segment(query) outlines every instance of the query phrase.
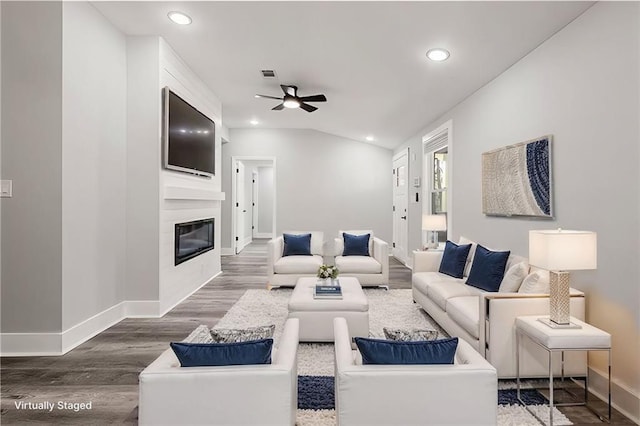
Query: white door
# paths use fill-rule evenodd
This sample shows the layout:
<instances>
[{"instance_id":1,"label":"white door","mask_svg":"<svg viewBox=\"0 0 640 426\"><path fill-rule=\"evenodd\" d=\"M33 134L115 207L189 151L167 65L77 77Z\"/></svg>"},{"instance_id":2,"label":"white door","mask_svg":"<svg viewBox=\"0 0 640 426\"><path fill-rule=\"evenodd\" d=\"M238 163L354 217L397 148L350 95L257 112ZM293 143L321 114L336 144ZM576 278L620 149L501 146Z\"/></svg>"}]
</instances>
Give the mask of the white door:
<instances>
[{"instance_id":1,"label":"white door","mask_svg":"<svg viewBox=\"0 0 640 426\"><path fill-rule=\"evenodd\" d=\"M408 147L407 149L395 155L393 159L393 234L392 253L394 257L406 264L408 259L408 223L407 216L409 191L408 188Z\"/></svg>"},{"instance_id":2,"label":"white door","mask_svg":"<svg viewBox=\"0 0 640 426\"><path fill-rule=\"evenodd\" d=\"M242 245L245 239L245 215L246 211L245 200L245 181L244 177L245 175L244 164L240 161L236 161L236 183L235 187L236 191L235 198L236 202L235 209L236 226L235 235L235 253L237 254L241 251L243 247Z\"/></svg>"},{"instance_id":3,"label":"white door","mask_svg":"<svg viewBox=\"0 0 640 426\"><path fill-rule=\"evenodd\" d=\"M258 198L259 200L258 193L258 173L254 172L252 174L252 204L251 208L252 214L252 238L257 238L258 228Z\"/></svg>"}]
</instances>

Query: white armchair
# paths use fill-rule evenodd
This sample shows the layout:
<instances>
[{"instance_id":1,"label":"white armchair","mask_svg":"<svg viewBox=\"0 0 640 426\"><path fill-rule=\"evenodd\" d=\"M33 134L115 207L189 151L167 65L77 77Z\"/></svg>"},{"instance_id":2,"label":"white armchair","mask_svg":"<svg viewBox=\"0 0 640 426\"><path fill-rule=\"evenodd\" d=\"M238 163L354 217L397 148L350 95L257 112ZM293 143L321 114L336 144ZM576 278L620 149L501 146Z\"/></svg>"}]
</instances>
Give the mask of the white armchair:
<instances>
[{"instance_id":1,"label":"white armchair","mask_svg":"<svg viewBox=\"0 0 640 426\"><path fill-rule=\"evenodd\" d=\"M359 352L353 350L345 318L334 318L335 351L335 390L337 425L422 425L426 424L449 425L495 425L497 421L497 371L465 341L460 338L453 365L361 365Z\"/></svg>"},{"instance_id":2,"label":"white armchair","mask_svg":"<svg viewBox=\"0 0 640 426\"><path fill-rule=\"evenodd\" d=\"M284 232L288 234L311 234L311 252L312 256L283 256L284 246L284 237L280 236L270 240L267 245L268 251L268 287L295 286L298 278L306 276L316 276L318 269L323 263L323 251L324 237L323 232L315 231L307 232Z\"/></svg>"},{"instance_id":3,"label":"white armchair","mask_svg":"<svg viewBox=\"0 0 640 426\"><path fill-rule=\"evenodd\" d=\"M297 354L299 326L299 319L287 319L277 350L272 353L272 364L227 366L217 367L182 367L171 349L167 350L141 373L139 379L139 425L294 425L297 406Z\"/></svg>"},{"instance_id":4,"label":"white armchair","mask_svg":"<svg viewBox=\"0 0 640 426\"><path fill-rule=\"evenodd\" d=\"M371 286L379 286L388 288L389 278L389 254L388 243L374 236L371 231L339 231L340 236L334 240L335 254L334 264L338 267L341 276L357 277L362 287ZM369 246L370 256L343 256L344 244L343 237L343 233L358 235L362 235L368 233L371 235Z\"/></svg>"}]
</instances>

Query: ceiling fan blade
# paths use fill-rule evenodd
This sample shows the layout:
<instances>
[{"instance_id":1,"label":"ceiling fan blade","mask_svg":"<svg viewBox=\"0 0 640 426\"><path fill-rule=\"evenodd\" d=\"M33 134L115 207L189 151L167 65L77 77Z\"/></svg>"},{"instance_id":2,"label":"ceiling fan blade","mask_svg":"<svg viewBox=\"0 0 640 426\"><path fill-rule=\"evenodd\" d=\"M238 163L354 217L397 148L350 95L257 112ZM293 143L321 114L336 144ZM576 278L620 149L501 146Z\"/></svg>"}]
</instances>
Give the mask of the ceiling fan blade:
<instances>
[{"instance_id":1,"label":"ceiling fan blade","mask_svg":"<svg viewBox=\"0 0 640 426\"><path fill-rule=\"evenodd\" d=\"M317 107L301 102L300 104L300 108L308 112L312 112L318 109Z\"/></svg>"},{"instance_id":2,"label":"ceiling fan blade","mask_svg":"<svg viewBox=\"0 0 640 426\"><path fill-rule=\"evenodd\" d=\"M264 98L280 100L283 98L266 95L263 95L257 94L254 96L257 98Z\"/></svg>"},{"instance_id":3,"label":"ceiling fan blade","mask_svg":"<svg viewBox=\"0 0 640 426\"><path fill-rule=\"evenodd\" d=\"M319 95L306 96L298 98L301 102L326 102L327 100L324 94L317 94Z\"/></svg>"},{"instance_id":4,"label":"ceiling fan blade","mask_svg":"<svg viewBox=\"0 0 640 426\"><path fill-rule=\"evenodd\" d=\"M280 110L284 109L284 104L280 104L278 105L271 109L274 110Z\"/></svg>"},{"instance_id":5,"label":"ceiling fan blade","mask_svg":"<svg viewBox=\"0 0 640 426\"><path fill-rule=\"evenodd\" d=\"M297 86L289 85L280 85L281 88L286 95L290 95L296 97L297 97Z\"/></svg>"}]
</instances>

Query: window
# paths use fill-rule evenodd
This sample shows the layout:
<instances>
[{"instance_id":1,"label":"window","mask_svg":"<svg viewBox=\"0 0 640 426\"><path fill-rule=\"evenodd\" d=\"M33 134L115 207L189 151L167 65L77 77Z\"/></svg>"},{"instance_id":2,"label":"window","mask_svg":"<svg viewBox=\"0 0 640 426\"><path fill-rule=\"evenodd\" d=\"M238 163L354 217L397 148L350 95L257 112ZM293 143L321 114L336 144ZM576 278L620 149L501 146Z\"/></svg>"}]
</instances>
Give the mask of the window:
<instances>
[{"instance_id":1,"label":"window","mask_svg":"<svg viewBox=\"0 0 640 426\"><path fill-rule=\"evenodd\" d=\"M450 136L451 122L449 121L423 138L424 183L425 182L423 197L424 202L422 206L423 214L444 214L447 218L447 230L438 232L438 240L442 242L446 241L448 234L451 234L451 205L450 201L451 191L450 183L451 165L451 143ZM427 241L423 235L424 242Z\"/></svg>"}]
</instances>

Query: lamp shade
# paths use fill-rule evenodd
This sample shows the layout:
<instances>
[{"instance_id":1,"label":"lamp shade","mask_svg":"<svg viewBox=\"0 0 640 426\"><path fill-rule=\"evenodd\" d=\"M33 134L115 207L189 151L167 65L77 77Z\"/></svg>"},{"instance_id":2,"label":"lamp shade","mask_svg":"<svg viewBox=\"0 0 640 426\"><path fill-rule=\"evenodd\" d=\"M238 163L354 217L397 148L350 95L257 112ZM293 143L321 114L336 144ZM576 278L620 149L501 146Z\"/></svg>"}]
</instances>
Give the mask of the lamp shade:
<instances>
[{"instance_id":1,"label":"lamp shade","mask_svg":"<svg viewBox=\"0 0 640 426\"><path fill-rule=\"evenodd\" d=\"M588 231L559 230L535 230L529 231L529 264L544 269L554 271L588 270L597 268L597 233Z\"/></svg>"},{"instance_id":2,"label":"lamp shade","mask_svg":"<svg viewBox=\"0 0 640 426\"><path fill-rule=\"evenodd\" d=\"M422 229L430 231L443 231L447 229L446 224L446 216L442 214L424 214L422 218Z\"/></svg>"}]
</instances>

